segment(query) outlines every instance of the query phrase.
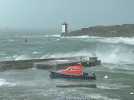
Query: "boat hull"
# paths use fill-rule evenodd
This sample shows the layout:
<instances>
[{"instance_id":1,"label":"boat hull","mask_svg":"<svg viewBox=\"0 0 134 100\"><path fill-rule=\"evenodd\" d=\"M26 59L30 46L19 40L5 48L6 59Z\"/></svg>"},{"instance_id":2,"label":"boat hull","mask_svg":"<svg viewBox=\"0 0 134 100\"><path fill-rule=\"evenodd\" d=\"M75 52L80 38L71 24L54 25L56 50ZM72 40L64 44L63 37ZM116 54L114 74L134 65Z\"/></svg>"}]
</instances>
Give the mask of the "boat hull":
<instances>
[{"instance_id":1,"label":"boat hull","mask_svg":"<svg viewBox=\"0 0 134 100\"><path fill-rule=\"evenodd\" d=\"M50 72L50 76L49 74L50 78L54 79L58 78L71 79L76 79L89 80L95 80L96 78L97 77L93 74L89 76L88 73L84 73L84 74L79 76L77 75L67 75L55 72Z\"/></svg>"}]
</instances>

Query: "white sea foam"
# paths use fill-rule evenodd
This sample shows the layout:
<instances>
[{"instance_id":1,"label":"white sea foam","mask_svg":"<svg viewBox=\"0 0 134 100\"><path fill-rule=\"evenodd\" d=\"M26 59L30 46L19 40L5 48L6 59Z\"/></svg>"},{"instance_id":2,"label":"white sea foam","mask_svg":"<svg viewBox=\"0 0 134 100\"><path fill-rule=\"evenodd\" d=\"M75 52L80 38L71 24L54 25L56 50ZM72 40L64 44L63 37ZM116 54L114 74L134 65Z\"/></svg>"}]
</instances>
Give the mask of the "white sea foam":
<instances>
[{"instance_id":1,"label":"white sea foam","mask_svg":"<svg viewBox=\"0 0 134 100\"><path fill-rule=\"evenodd\" d=\"M73 96L67 96L63 97L63 95L58 95L59 98L55 99L58 100L91 100L89 99L93 100L91 99L96 100L119 100L121 99L114 98L110 98L106 96L99 94L92 93L92 94L85 95Z\"/></svg>"},{"instance_id":2,"label":"white sea foam","mask_svg":"<svg viewBox=\"0 0 134 100\"><path fill-rule=\"evenodd\" d=\"M58 39L60 38L56 39L58 41L61 39Z\"/></svg>"},{"instance_id":3,"label":"white sea foam","mask_svg":"<svg viewBox=\"0 0 134 100\"><path fill-rule=\"evenodd\" d=\"M134 37L129 38L127 37L118 37L114 38L107 38L103 39L106 41L104 42L113 43L122 43L127 44L134 45Z\"/></svg>"},{"instance_id":4,"label":"white sea foam","mask_svg":"<svg viewBox=\"0 0 134 100\"><path fill-rule=\"evenodd\" d=\"M93 54L88 52L88 51L83 50L79 52L75 52L65 53L60 53L50 54L44 55L41 57L42 59L45 58L55 58L64 57L68 57L81 56L93 56Z\"/></svg>"},{"instance_id":5,"label":"white sea foam","mask_svg":"<svg viewBox=\"0 0 134 100\"><path fill-rule=\"evenodd\" d=\"M114 98L110 98L106 96L99 94L91 94L87 97L97 100L95 99L100 100L119 100L121 99Z\"/></svg>"},{"instance_id":6,"label":"white sea foam","mask_svg":"<svg viewBox=\"0 0 134 100\"><path fill-rule=\"evenodd\" d=\"M44 35L44 37L61 37L60 34L54 34L52 35Z\"/></svg>"},{"instance_id":7,"label":"white sea foam","mask_svg":"<svg viewBox=\"0 0 134 100\"><path fill-rule=\"evenodd\" d=\"M86 35L84 36L72 36L60 37L63 38L77 38L75 39L79 38L77 39L84 38L88 38L90 37Z\"/></svg>"},{"instance_id":8,"label":"white sea foam","mask_svg":"<svg viewBox=\"0 0 134 100\"><path fill-rule=\"evenodd\" d=\"M32 54L39 54L41 52L36 51L33 51Z\"/></svg>"},{"instance_id":9,"label":"white sea foam","mask_svg":"<svg viewBox=\"0 0 134 100\"><path fill-rule=\"evenodd\" d=\"M50 35L53 37L61 37L61 35L57 34L55 35Z\"/></svg>"},{"instance_id":10,"label":"white sea foam","mask_svg":"<svg viewBox=\"0 0 134 100\"><path fill-rule=\"evenodd\" d=\"M32 58L27 55L15 55L13 56L14 60L26 60Z\"/></svg>"},{"instance_id":11,"label":"white sea foam","mask_svg":"<svg viewBox=\"0 0 134 100\"><path fill-rule=\"evenodd\" d=\"M8 81L4 79L0 79L0 86L5 86L12 87L17 85L14 83L8 82Z\"/></svg>"},{"instance_id":12,"label":"white sea foam","mask_svg":"<svg viewBox=\"0 0 134 100\"><path fill-rule=\"evenodd\" d=\"M112 43L116 44L121 43L125 44L134 45L134 37L100 37L90 36L92 37L87 37L85 38L94 39L100 42L108 43ZM80 37L78 38L82 38L84 37Z\"/></svg>"},{"instance_id":13,"label":"white sea foam","mask_svg":"<svg viewBox=\"0 0 134 100\"><path fill-rule=\"evenodd\" d=\"M134 95L134 92L130 92L129 94Z\"/></svg>"},{"instance_id":14,"label":"white sea foam","mask_svg":"<svg viewBox=\"0 0 134 100\"><path fill-rule=\"evenodd\" d=\"M33 58L27 55L15 55L13 56L8 56L2 57L4 58L0 60L2 61L6 61L15 60L25 60Z\"/></svg>"},{"instance_id":15,"label":"white sea foam","mask_svg":"<svg viewBox=\"0 0 134 100\"><path fill-rule=\"evenodd\" d=\"M130 49L126 47L118 46L108 46L108 48L100 48L96 49L95 53L97 57L101 59L102 62L108 63L112 63L117 64L118 63L123 64L121 63L126 64L134 64L133 60L134 58L133 54L134 55L133 49ZM106 49L108 50L105 50Z\"/></svg>"},{"instance_id":16,"label":"white sea foam","mask_svg":"<svg viewBox=\"0 0 134 100\"><path fill-rule=\"evenodd\" d=\"M112 43L116 44L121 43L132 45L134 45L134 37L104 37L92 36L88 36L84 35L86 36L74 36L68 37L70 36L64 37L61 38L69 38L80 39L85 39L85 38L89 40L92 39L94 39L100 42L108 43ZM86 40L86 41L87 41L88 40ZM85 41L85 40L84 40L84 41Z\"/></svg>"},{"instance_id":17,"label":"white sea foam","mask_svg":"<svg viewBox=\"0 0 134 100\"><path fill-rule=\"evenodd\" d=\"M83 50L76 52L60 53L47 54L40 57L41 58L52 58L67 57L82 56L87 56L91 57L93 56L97 56L99 60L100 59L102 62L107 63L120 64L124 63L122 64L133 64L134 62L133 63L134 56L131 56L134 54L133 52L129 50L129 51L126 50L122 51L122 48L118 47L119 48L110 47L112 48L106 51L101 50L101 51L97 49L93 52L89 52L89 51L85 49L86 50Z\"/></svg>"},{"instance_id":18,"label":"white sea foam","mask_svg":"<svg viewBox=\"0 0 134 100\"><path fill-rule=\"evenodd\" d=\"M117 90L115 89L128 88L132 86L127 85L119 84L121 83L115 84L117 83L112 84L108 83L110 84L102 83L98 83L97 86L97 88L102 89L112 89Z\"/></svg>"}]
</instances>

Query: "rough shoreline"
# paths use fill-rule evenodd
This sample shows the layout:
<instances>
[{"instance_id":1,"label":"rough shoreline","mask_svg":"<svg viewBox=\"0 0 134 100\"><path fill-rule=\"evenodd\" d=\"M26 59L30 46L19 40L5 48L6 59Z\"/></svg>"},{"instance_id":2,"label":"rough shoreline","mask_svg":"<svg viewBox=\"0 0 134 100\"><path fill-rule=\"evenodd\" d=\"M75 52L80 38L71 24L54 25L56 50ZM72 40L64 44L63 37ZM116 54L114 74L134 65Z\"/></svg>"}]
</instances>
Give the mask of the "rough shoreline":
<instances>
[{"instance_id":1,"label":"rough shoreline","mask_svg":"<svg viewBox=\"0 0 134 100\"><path fill-rule=\"evenodd\" d=\"M68 33L62 33L61 36L84 36L82 35L92 36L107 37L130 37L134 36L134 24L121 24L123 25L118 25L104 26L102 25L85 28L82 28L79 30L72 31Z\"/></svg>"}]
</instances>

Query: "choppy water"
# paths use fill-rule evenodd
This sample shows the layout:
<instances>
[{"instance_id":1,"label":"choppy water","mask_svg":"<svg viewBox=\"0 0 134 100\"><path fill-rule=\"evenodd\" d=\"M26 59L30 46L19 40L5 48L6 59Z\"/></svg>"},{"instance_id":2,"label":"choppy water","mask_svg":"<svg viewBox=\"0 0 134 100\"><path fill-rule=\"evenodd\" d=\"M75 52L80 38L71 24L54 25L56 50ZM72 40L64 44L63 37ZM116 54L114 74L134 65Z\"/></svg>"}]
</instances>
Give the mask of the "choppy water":
<instances>
[{"instance_id":1,"label":"choppy water","mask_svg":"<svg viewBox=\"0 0 134 100\"><path fill-rule=\"evenodd\" d=\"M70 100L77 100L85 98L85 100L92 98L96 100L133 100L134 96L133 91L134 93L134 37L130 38L126 38L120 37L117 38L91 37L84 36L80 37L60 37L60 35L50 34L52 35L47 35L42 33L36 34L28 33L22 34L16 33L12 34L0 34L0 61L7 60L16 60L36 58L60 57L73 56L97 56L103 63L102 65L89 69L88 67L85 71L91 71L95 72L97 76L97 80L95 81L63 80L53 80L49 79L48 74L49 76L49 71L45 70L32 69L22 70L12 70L0 72L0 100ZM64 84L79 84L95 84L97 88L87 87L89 88L84 87L66 88L59 88L55 85ZM107 75L109 77L106 79L103 77ZM25 38L27 38L27 43L25 42Z\"/></svg>"}]
</instances>

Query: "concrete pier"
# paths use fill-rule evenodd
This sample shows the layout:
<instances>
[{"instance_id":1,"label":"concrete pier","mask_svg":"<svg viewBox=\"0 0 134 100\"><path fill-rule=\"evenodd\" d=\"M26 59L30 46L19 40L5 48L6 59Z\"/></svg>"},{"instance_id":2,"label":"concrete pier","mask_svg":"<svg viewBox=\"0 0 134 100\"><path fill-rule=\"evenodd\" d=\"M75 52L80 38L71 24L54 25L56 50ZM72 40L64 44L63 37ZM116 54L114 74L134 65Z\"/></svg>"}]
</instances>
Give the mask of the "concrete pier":
<instances>
[{"instance_id":1,"label":"concrete pier","mask_svg":"<svg viewBox=\"0 0 134 100\"><path fill-rule=\"evenodd\" d=\"M87 57L63 57L65 58L54 58L40 59L36 59L24 60L8 61L1 61L0 64L0 68L1 72L2 70L17 69L22 69L33 68L33 67L41 69L54 69L52 68L57 69L65 66L72 65L78 63L83 63L85 66L85 64L88 65L94 65L94 66L101 63L100 62L100 61L93 57L88 57L89 58L88 60L86 59Z\"/></svg>"}]
</instances>

